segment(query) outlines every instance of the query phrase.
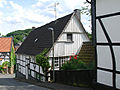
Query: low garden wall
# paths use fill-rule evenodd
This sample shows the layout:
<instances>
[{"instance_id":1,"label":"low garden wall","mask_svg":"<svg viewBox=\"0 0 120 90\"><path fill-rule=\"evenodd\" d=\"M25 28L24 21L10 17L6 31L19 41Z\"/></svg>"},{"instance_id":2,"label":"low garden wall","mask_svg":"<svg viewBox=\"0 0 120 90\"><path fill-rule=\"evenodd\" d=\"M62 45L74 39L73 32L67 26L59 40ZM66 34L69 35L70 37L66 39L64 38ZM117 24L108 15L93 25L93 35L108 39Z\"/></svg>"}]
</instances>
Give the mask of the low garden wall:
<instances>
[{"instance_id":1,"label":"low garden wall","mask_svg":"<svg viewBox=\"0 0 120 90\"><path fill-rule=\"evenodd\" d=\"M93 79L94 77L94 72L95 74L94 70L58 70L60 71L55 71L55 82L57 83L70 84L68 85L81 86L85 87L88 86L92 86ZM52 71L50 71L51 76L50 74L52 80Z\"/></svg>"}]
</instances>

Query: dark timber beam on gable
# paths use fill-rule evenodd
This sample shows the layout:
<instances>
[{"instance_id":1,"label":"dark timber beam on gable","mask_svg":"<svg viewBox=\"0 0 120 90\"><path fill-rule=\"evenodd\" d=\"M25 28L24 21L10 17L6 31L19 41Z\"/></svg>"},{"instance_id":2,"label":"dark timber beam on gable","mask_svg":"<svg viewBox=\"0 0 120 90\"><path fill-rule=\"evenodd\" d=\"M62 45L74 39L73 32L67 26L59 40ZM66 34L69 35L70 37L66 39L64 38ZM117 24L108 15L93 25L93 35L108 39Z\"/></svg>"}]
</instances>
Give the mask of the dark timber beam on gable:
<instances>
[{"instance_id":1,"label":"dark timber beam on gable","mask_svg":"<svg viewBox=\"0 0 120 90\"><path fill-rule=\"evenodd\" d=\"M77 34L87 34L84 32L64 32L62 33L66 33Z\"/></svg>"}]
</instances>

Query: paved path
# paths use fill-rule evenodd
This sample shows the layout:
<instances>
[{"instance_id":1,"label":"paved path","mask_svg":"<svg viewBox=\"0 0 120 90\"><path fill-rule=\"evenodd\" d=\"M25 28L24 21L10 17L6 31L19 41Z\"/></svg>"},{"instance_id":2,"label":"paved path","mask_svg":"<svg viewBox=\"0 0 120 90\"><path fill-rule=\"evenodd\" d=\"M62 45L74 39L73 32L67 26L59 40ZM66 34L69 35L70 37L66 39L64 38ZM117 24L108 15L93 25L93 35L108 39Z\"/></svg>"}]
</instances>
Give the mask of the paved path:
<instances>
[{"instance_id":1,"label":"paved path","mask_svg":"<svg viewBox=\"0 0 120 90\"><path fill-rule=\"evenodd\" d=\"M17 82L14 78L13 80L14 76L14 75L7 74L7 75L0 74L0 90L51 90L49 89L37 86L30 84L18 81Z\"/></svg>"},{"instance_id":2,"label":"paved path","mask_svg":"<svg viewBox=\"0 0 120 90\"><path fill-rule=\"evenodd\" d=\"M94 90L91 88L77 87L72 86L68 85L66 85L58 83L52 83L44 82L40 82L33 80L32 80L18 79L17 80L29 83L31 83L38 86L43 87L49 88L53 90Z\"/></svg>"}]
</instances>

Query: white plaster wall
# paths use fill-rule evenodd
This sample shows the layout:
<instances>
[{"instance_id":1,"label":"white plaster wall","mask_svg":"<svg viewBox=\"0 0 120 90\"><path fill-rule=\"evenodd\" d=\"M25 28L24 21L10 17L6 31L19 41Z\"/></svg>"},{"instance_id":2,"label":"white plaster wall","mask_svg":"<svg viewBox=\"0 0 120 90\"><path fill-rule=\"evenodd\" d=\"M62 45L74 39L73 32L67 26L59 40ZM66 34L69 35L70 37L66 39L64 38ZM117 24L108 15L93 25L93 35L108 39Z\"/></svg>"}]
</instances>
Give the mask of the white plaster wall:
<instances>
[{"instance_id":1,"label":"white plaster wall","mask_svg":"<svg viewBox=\"0 0 120 90\"><path fill-rule=\"evenodd\" d=\"M60 56L64 56L65 54L65 43L57 43L54 48L54 55L55 57ZM52 56L52 55L51 54L51 56Z\"/></svg>"},{"instance_id":2,"label":"white plaster wall","mask_svg":"<svg viewBox=\"0 0 120 90\"><path fill-rule=\"evenodd\" d=\"M113 47L114 51L116 60L116 70L119 71L120 71L120 46L115 46Z\"/></svg>"},{"instance_id":3,"label":"white plaster wall","mask_svg":"<svg viewBox=\"0 0 120 90\"><path fill-rule=\"evenodd\" d=\"M40 66L36 65L35 71L39 72L39 67Z\"/></svg>"},{"instance_id":4,"label":"white plaster wall","mask_svg":"<svg viewBox=\"0 0 120 90\"><path fill-rule=\"evenodd\" d=\"M97 0L96 3L96 15L99 16L113 13L120 12L120 7L119 3L120 5L120 0ZM119 41L120 43L120 38L117 37L119 37L120 29L119 31L120 25L119 26L120 20L120 16L113 16L115 17L111 17L102 19L103 23L104 24L106 29L107 29L107 33L108 33L113 43L114 42L118 42ZM96 24L97 30L97 41L100 42L107 42L105 36L104 36L100 25L97 20L97 26Z\"/></svg>"},{"instance_id":5,"label":"white plaster wall","mask_svg":"<svg viewBox=\"0 0 120 90\"><path fill-rule=\"evenodd\" d=\"M32 70L31 73L32 77L34 77L34 72Z\"/></svg>"},{"instance_id":6,"label":"white plaster wall","mask_svg":"<svg viewBox=\"0 0 120 90\"><path fill-rule=\"evenodd\" d=\"M73 55L73 53L76 54L78 49L80 48L83 42L83 39L81 34L73 34L73 39L74 43L66 43L65 46L65 55L68 56Z\"/></svg>"},{"instance_id":7,"label":"white plaster wall","mask_svg":"<svg viewBox=\"0 0 120 90\"><path fill-rule=\"evenodd\" d=\"M102 19L101 19L109 36L113 43L119 43L120 41L120 16L112 16L114 17L110 17ZM120 0L96 0L96 15L98 16L114 13L120 12ZM107 49L110 47L102 47L102 46L97 48L98 50L97 54L98 56L98 65L96 66L109 69L112 69L112 62L110 50L111 49ZM97 82L100 83L110 86L112 86L112 74L110 72L100 71L99 69L97 76ZM97 42L107 43L108 42L104 34L99 22L98 23L98 19L96 23L97 38ZM119 72L120 70L120 48L119 46L115 46L113 47L114 51L116 60L116 68ZM116 87L120 89L120 75L118 74L116 74Z\"/></svg>"},{"instance_id":8,"label":"white plaster wall","mask_svg":"<svg viewBox=\"0 0 120 90\"><path fill-rule=\"evenodd\" d=\"M57 57L64 56L68 56L73 55L73 52L75 55L81 46L83 42L85 42L89 41L89 40L84 31L84 29L78 20L74 15L73 17L68 24L68 25L65 29L64 31L60 36L57 42L55 43L54 48L54 56ZM72 33L73 37L73 42L67 42L67 33ZM52 57L52 49L49 54L49 57Z\"/></svg>"},{"instance_id":9,"label":"white plaster wall","mask_svg":"<svg viewBox=\"0 0 120 90\"><path fill-rule=\"evenodd\" d=\"M98 52L97 59L98 65L96 66L103 68L112 69L113 68L112 65L112 59L111 52L109 46L98 46L97 49L97 54Z\"/></svg>"},{"instance_id":10,"label":"white plaster wall","mask_svg":"<svg viewBox=\"0 0 120 90\"><path fill-rule=\"evenodd\" d=\"M34 70L33 64L31 62L30 65L30 69Z\"/></svg>"},{"instance_id":11,"label":"white plaster wall","mask_svg":"<svg viewBox=\"0 0 120 90\"><path fill-rule=\"evenodd\" d=\"M97 20L96 25L97 30L96 28L97 34L97 42L101 42L108 43L108 42L104 33L101 27L99 22Z\"/></svg>"},{"instance_id":12,"label":"white plaster wall","mask_svg":"<svg viewBox=\"0 0 120 90\"><path fill-rule=\"evenodd\" d=\"M120 42L120 37L119 39L120 35L120 29L119 31L120 27L120 16L113 16L115 17L111 17L103 19L102 20L109 35L112 41L112 42L117 43L115 42ZM119 3L120 3L120 2L119 1ZM119 8L120 10L120 7Z\"/></svg>"},{"instance_id":13,"label":"white plaster wall","mask_svg":"<svg viewBox=\"0 0 120 90\"><path fill-rule=\"evenodd\" d=\"M9 56L5 56L5 58L9 58Z\"/></svg>"},{"instance_id":14,"label":"white plaster wall","mask_svg":"<svg viewBox=\"0 0 120 90\"><path fill-rule=\"evenodd\" d=\"M109 36L112 41L112 42L117 43L115 42L120 42L120 38L117 37L119 37L120 29L119 31L120 25L119 26L120 20L120 16L113 16L115 17L111 17L102 19L102 21L106 29ZM97 26L96 24L97 32L97 41L100 42L108 42L106 38L100 25L98 21L97 22Z\"/></svg>"},{"instance_id":15,"label":"white plaster wall","mask_svg":"<svg viewBox=\"0 0 120 90\"><path fill-rule=\"evenodd\" d=\"M113 73L100 70L97 70L97 82L100 83L110 86L113 86L113 84L112 81L113 83L112 78L112 74Z\"/></svg>"},{"instance_id":16,"label":"white plaster wall","mask_svg":"<svg viewBox=\"0 0 120 90\"><path fill-rule=\"evenodd\" d=\"M116 74L116 88L120 89L120 74Z\"/></svg>"},{"instance_id":17,"label":"white plaster wall","mask_svg":"<svg viewBox=\"0 0 120 90\"><path fill-rule=\"evenodd\" d=\"M0 65L2 65L2 59L0 62Z\"/></svg>"},{"instance_id":18,"label":"white plaster wall","mask_svg":"<svg viewBox=\"0 0 120 90\"><path fill-rule=\"evenodd\" d=\"M25 69L23 66L23 74L25 75L26 74Z\"/></svg>"},{"instance_id":19,"label":"white plaster wall","mask_svg":"<svg viewBox=\"0 0 120 90\"><path fill-rule=\"evenodd\" d=\"M2 65L4 61L4 59L0 61L0 65Z\"/></svg>"},{"instance_id":20,"label":"white plaster wall","mask_svg":"<svg viewBox=\"0 0 120 90\"><path fill-rule=\"evenodd\" d=\"M34 56L24 55L20 54L18 55L17 53L16 57L17 55L17 63L21 64L21 65L25 66L30 63L30 69L34 70L33 63L31 63L28 61L26 60L28 59L25 59L30 57L31 61L34 62L35 62L35 57ZM26 75L26 68L21 66L20 65L18 70L23 74ZM35 64L36 68L35 66L35 71L39 72L39 66ZM41 66L40 68L40 73L43 74L44 74ZM32 73L31 73L34 78L34 72L32 70ZM20 59L23 60L23 61L18 60L18 59L20 55ZM23 62L24 60L26 62ZM20 68L21 68L21 69L20 70Z\"/></svg>"},{"instance_id":21,"label":"white plaster wall","mask_svg":"<svg viewBox=\"0 0 120 90\"><path fill-rule=\"evenodd\" d=\"M102 15L113 13L118 12L120 11L120 0L96 0L96 12L97 16Z\"/></svg>"},{"instance_id":22,"label":"white plaster wall","mask_svg":"<svg viewBox=\"0 0 120 90\"><path fill-rule=\"evenodd\" d=\"M52 65L52 58L49 58L49 63L51 67ZM50 67L49 70L51 69Z\"/></svg>"},{"instance_id":23,"label":"white plaster wall","mask_svg":"<svg viewBox=\"0 0 120 90\"><path fill-rule=\"evenodd\" d=\"M76 17L74 15L73 18L72 17L69 23L64 32L83 32L82 24L81 26L80 23Z\"/></svg>"},{"instance_id":24,"label":"white plaster wall","mask_svg":"<svg viewBox=\"0 0 120 90\"><path fill-rule=\"evenodd\" d=\"M66 41L67 37L66 33L63 33L60 37L58 41Z\"/></svg>"}]
</instances>

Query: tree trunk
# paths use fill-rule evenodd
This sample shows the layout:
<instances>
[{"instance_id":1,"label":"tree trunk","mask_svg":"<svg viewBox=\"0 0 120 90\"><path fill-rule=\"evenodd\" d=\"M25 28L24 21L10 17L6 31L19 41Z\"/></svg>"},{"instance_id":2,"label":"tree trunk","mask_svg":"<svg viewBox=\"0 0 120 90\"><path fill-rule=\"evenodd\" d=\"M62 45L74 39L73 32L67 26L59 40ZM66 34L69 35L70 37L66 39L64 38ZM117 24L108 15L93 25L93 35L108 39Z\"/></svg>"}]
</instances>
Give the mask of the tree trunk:
<instances>
[{"instance_id":1,"label":"tree trunk","mask_svg":"<svg viewBox=\"0 0 120 90\"><path fill-rule=\"evenodd\" d=\"M13 74L14 72L14 66L11 66L10 69L10 74Z\"/></svg>"},{"instance_id":2,"label":"tree trunk","mask_svg":"<svg viewBox=\"0 0 120 90\"><path fill-rule=\"evenodd\" d=\"M8 75L8 67L7 65L6 72Z\"/></svg>"}]
</instances>

